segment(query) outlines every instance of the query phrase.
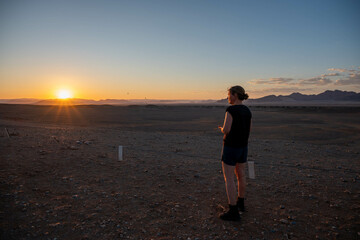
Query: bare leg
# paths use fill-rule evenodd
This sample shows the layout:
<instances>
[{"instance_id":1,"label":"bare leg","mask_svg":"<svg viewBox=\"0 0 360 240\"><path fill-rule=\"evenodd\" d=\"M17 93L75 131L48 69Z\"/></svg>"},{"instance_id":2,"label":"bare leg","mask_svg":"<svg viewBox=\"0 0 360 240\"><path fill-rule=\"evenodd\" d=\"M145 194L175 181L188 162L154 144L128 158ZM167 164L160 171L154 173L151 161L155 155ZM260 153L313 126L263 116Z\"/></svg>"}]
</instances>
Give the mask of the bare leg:
<instances>
[{"instance_id":1,"label":"bare leg","mask_svg":"<svg viewBox=\"0 0 360 240\"><path fill-rule=\"evenodd\" d=\"M235 173L237 177L238 185L238 197L240 198L244 198L245 196L246 181L245 172L245 163L237 163L235 167Z\"/></svg>"},{"instance_id":2,"label":"bare leg","mask_svg":"<svg viewBox=\"0 0 360 240\"><path fill-rule=\"evenodd\" d=\"M222 161L222 165L225 182L228 200L229 204L232 205L236 205L236 188L234 180L234 174L235 166L231 166L226 164L223 162Z\"/></svg>"}]
</instances>

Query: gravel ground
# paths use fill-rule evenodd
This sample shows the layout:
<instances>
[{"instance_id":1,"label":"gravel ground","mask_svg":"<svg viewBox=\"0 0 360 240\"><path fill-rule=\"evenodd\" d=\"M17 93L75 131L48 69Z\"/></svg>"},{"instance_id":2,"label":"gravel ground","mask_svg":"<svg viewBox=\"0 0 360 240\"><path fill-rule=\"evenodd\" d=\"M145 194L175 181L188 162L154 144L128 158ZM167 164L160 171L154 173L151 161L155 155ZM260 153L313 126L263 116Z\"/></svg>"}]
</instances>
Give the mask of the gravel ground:
<instances>
[{"instance_id":1,"label":"gravel ground","mask_svg":"<svg viewBox=\"0 0 360 240\"><path fill-rule=\"evenodd\" d=\"M242 214L241 222L224 222L217 217L228 205L220 160L222 135L214 129L223 122L224 108L191 108L190 112L186 107L158 108L135 107L125 109L132 122L113 122L112 117L102 113L107 106L92 109L105 123L87 121L87 124L75 124L63 115L46 121L22 110L15 119L15 114L21 106L2 105L0 109L1 114L0 121L0 188L1 194L0 217L0 239L203 239L360 239L360 151L359 147L360 127L356 121L360 110L349 112L329 110L311 111L307 109L253 108L253 130L249 145L249 160L255 161L256 179L247 179L246 212ZM124 161L118 161L118 145L124 146ZM78 107L79 115L89 117ZM49 107L39 109L49 112ZM125 111L122 107L118 112ZM141 111L141 116L135 117Z\"/></svg>"}]
</instances>

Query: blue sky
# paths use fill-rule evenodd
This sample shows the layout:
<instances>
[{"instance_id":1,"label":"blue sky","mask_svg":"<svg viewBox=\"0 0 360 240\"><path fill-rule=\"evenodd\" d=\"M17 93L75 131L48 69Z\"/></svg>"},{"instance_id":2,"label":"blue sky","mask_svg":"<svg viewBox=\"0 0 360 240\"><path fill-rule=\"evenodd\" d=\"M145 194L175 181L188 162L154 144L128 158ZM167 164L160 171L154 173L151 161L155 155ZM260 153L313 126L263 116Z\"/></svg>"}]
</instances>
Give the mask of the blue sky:
<instances>
[{"instance_id":1,"label":"blue sky","mask_svg":"<svg viewBox=\"0 0 360 240\"><path fill-rule=\"evenodd\" d=\"M205 99L217 99L226 97L226 89L233 85L243 85L251 97L259 97L272 94L289 94L293 92L318 93L328 89L334 89L360 91L360 13L360 1L172 1L35 1L0 1L0 98L17 98L21 97L52 98L58 89L68 89L74 93L74 97L99 99L110 98Z\"/></svg>"}]
</instances>

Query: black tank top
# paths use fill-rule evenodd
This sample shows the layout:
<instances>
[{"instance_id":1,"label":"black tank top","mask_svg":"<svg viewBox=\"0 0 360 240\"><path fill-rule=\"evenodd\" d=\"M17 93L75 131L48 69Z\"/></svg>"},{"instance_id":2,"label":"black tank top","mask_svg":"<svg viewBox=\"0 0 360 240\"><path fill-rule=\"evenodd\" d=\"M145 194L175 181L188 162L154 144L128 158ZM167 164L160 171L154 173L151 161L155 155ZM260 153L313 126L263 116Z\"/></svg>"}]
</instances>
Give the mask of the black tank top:
<instances>
[{"instance_id":1,"label":"black tank top","mask_svg":"<svg viewBox=\"0 0 360 240\"><path fill-rule=\"evenodd\" d=\"M226 135L224 137L224 144L225 146L234 147L244 147L248 145L248 140L250 132L250 127L252 114L248 107L244 105L231 105L233 106L229 106L226 110L229 114L231 114L233 120L232 123L230 132Z\"/></svg>"}]
</instances>

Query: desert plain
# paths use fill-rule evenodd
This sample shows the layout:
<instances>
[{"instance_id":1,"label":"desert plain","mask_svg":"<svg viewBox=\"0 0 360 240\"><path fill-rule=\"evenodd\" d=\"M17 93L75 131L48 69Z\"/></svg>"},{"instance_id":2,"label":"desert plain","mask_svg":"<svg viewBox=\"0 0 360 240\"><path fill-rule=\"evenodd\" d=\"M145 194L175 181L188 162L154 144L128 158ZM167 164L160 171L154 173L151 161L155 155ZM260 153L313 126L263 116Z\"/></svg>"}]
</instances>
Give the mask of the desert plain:
<instances>
[{"instance_id":1,"label":"desert plain","mask_svg":"<svg viewBox=\"0 0 360 240\"><path fill-rule=\"evenodd\" d=\"M1 104L0 112L0 239L11 239L197 239L360 239L360 107L352 106L286 106L250 106L253 116L248 159L255 162L255 179L247 179L246 212L241 214L241 222L224 222L217 217L228 206L220 159L222 144L222 136L217 127L223 123L226 106L179 105L87 106L55 106L11 105ZM118 146L123 146L123 160L119 161Z\"/></svg>"}]
</instances>

